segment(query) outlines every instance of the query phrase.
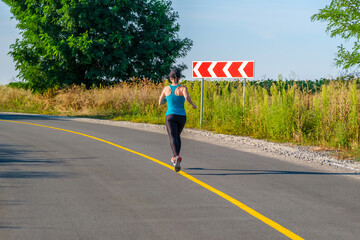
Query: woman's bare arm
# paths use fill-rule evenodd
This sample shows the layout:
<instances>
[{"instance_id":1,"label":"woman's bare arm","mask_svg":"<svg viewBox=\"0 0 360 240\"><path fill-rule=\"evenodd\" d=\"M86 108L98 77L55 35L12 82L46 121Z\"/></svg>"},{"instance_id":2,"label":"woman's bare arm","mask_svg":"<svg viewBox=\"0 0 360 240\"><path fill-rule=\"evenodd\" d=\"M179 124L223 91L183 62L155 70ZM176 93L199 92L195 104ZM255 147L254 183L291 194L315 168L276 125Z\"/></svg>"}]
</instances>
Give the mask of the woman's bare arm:
<instances>
[{"instance_id":1,"label":"woman's bare arm","mask_svg":"<svg viewBox=\"0 0 360 240\"><path fill-rule=\"evenodd\" d=\"M164 88L159 98L159 105L162 105L166 103L166 99L165 88Z\"/></svg>"},{"instance_id":2,"label":"woman's bare arm","mask_svg":"<svg viewBox=\"0 0 360 240\"><path fill-rule=\"evenodd\" d=\"M191 104L194 109L198 108L197 107L192 101L190 95L189 95L187 87L184 86L183 94L186 100Z\"/></svg>"}]
</instances>

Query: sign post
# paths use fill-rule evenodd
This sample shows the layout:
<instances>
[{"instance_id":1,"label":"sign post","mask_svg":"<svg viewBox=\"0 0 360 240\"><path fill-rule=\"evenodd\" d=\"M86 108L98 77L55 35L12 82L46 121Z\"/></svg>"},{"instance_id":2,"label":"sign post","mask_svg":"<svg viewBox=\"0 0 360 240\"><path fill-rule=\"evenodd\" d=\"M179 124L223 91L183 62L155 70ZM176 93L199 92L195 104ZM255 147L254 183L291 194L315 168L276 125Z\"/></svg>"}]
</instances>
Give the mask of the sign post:
<instances>
[{"instance_id":1,"label":"sign post","mask_svg":"<svg viewBox=\"0 0 360 240\"><path fill-rule=\"evenodd\" d=\"M193 61L193 71L192 78L202 78L201 87L201 101L200 122L200 126L202 126L203 118L203 106L204 78L244 78L244 82L243 97L244 98L243 105L245 108L245 87L247 78L254 78L254 61Z\"/></svg>"},{"instance_id":2,"label":"sign post","mask_svg":"<svg viewBox=\"0 0 360 240\"><path fill-rule=\"evenodd\" d=\"M244 78L243 89L243 106L245 109L245 94L246 82L246 78Z\"/></svg>"},{"instance_id":3,"label":"sign post","mask_svg":"<svg viewBox=\"0 0 360 240\"><path fill-rule=\"evenodd\" d=\"M201 83L201 103L200 118L200 126L202 126L203 118L203 103L204 87L204 78L202 78Z\"/></svg>"}]
</instances>

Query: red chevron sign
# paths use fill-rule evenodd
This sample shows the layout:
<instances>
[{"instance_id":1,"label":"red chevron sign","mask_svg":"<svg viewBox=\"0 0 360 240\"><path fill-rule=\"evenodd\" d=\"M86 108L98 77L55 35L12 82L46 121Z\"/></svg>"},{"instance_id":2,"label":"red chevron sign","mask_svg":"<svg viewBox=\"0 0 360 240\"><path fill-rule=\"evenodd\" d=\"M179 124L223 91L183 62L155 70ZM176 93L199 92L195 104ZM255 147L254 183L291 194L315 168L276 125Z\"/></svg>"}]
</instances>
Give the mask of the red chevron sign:
<instances>
[{"instance_id":1,"label":"red chevron sign","mask_svg":"<svg viewBox=\"0 0 360 240\"><path fill-rule=\"evenodd\" d=\"M254 61L193 61L193 78L250 78L254 78Z\"/></svg>"}]
</instances>

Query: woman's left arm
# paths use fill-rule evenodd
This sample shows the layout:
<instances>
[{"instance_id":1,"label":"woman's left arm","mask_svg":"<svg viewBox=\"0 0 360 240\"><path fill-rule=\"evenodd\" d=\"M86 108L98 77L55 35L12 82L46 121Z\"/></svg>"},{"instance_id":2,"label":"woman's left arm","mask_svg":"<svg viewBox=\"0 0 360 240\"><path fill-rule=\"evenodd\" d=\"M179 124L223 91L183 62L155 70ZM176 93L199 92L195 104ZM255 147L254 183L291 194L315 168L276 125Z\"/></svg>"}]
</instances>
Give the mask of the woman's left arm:
<instances>
[{"instance_id":1,"label":"woman's left arm","mask_svg":"<svg viewBox=\"0 0 360 240\"><path fill-rule=\"evenodd\" d=\"M197 107L192 101L190 95L189 95L187 87L184 86L183 90L183 94L186 100L191 104L194 109L198 108Z\"/></svg>"}]
</instances>

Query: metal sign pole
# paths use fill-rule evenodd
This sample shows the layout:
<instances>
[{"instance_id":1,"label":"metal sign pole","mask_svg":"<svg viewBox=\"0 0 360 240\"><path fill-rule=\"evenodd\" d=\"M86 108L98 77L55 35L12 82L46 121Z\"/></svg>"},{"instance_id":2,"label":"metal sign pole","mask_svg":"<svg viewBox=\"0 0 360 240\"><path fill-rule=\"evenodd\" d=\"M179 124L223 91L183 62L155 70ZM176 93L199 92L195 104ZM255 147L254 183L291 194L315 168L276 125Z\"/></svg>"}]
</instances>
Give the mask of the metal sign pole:
<instances>
[{"instance_id":1,"label":"metal sign pole","mask_svg":"<svg viewBox=\"0 0 360 240\"><path fill-rule=\"evenodd\" d=\"M200 117L200 127L202 126L203 118L203 103L204 87L204 78L202 78L201 83L201 102Z\"/></svg>"},{"instance_id":2,"label":"metal sign pole","mask_svg":"<svg viewBox=\"0 0 360 240\"><path fill-rule=\"evenodd\" d=\"M245 109L245 92L246 82L246 78L244 78L243 89L243 106Z\"/></svg>"}]
</instances>

